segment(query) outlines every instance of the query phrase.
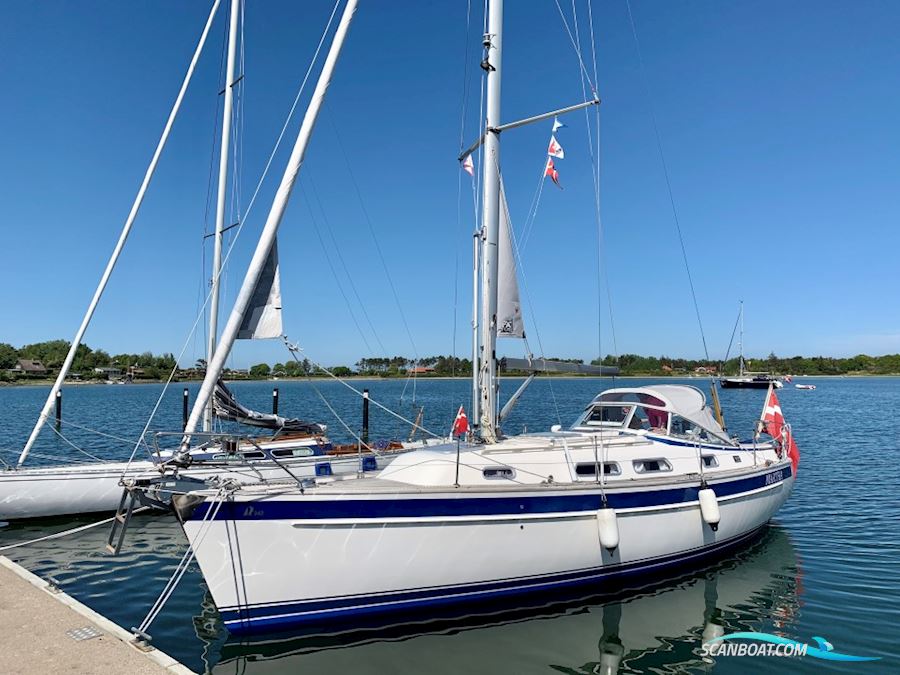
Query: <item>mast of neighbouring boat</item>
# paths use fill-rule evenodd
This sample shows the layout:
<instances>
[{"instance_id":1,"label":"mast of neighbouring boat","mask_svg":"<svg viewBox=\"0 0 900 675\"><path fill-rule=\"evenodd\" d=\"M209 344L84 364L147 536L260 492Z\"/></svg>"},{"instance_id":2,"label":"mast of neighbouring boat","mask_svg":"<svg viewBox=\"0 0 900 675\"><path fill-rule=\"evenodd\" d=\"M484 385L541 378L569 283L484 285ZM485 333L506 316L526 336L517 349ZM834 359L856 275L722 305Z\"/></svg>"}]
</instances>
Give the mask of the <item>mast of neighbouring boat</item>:
<instances>
[{"instance_id":1,"label":"mast of neighbouring boat","mask_svg":"<svg viewBox=\"0 0 900 675\"><path fill-rule=\"evenodd\" d=\"M233 93L236 47L240 0L231 0L231 5L223 107L222 130L221 139L213 257L208 337L207 366L215 354L217 340L222 250L229 161L229 148L231 129L233 102ZM203 431L210 432L213 422L213 403L210 399L205 411L203 421Z\"/></svg>"},{"instance_id":2,"label":"mast of neighbouring boat","mask_svg":"<svg viewBox=\"0 0 900 675\"><path fill-rule=\"evenodd\" d=\"M497 368L496 349L497 327L496 322L498 295L498 252L500 221L500 144L498 127L500 126L502 32L503 0L491 0L489 4L488 27L483 40L485 51L482 66L487 72L486 110L483 169L483 229L480 334L480 375L479 379L480 433L485 442L491 443L497 441L497 389L496 378Z\"/></svg>"},{"instance_id":3,"label":"mast of neighbouring boat","mask_svg":"<svg viewBox=\"0 0 900 675\"><path fill-rule=\"evenodd\" d=\"M28 456L45 422L49 417L56 401L56 396L68 374L82 340L126 242L141 206L145 195L155 171L202 51L221 0L214 0L208 18L180 89L172 108L163 131L115 247L112 253L80 326L73 339L66 357L28 440L17 462L17 466L21 466Z\"/></svg>"},{"instance_id":4,"label":"mast of neighbouring boat","mask_svg":"<svg viewBox=\"0 0 900 675\"><path fill-rule=\"evenodd\" d=\"M233 308L213 357L208 364L205 376L186 426L182 447L186 449L204 411L210 400L218 378L224 367L259 282L276 239L276 235L302 164L320 110L350 25L358 5L358 0L348 0L303 120L286 168Z\"/></svg>"},{"instance_id":5,"label":"mast of neighbouring boat","mask_svg":"<svg viewBox=\"0 0 900 675\"><path fill-rule=\"evenodd\" d=\"M743 303L741 300L740 305L740 325L739 348L740 355L739 360L739 376L744 377L744 369L745 365L744 360L743 343L744 321L744 316Z\"/></svg>"}]
</instances>

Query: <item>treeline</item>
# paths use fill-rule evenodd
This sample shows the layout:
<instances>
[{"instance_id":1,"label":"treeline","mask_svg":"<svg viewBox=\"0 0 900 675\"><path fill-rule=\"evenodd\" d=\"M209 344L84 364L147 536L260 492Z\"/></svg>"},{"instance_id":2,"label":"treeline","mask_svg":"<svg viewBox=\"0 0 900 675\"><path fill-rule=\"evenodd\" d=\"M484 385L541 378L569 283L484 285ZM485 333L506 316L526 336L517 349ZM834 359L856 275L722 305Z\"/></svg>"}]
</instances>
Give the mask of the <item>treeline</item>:
<instances>
[{"instance_id":1,"label":"treeline","mask_svg":"<svg viewBox=\"0 0 900 675\"><path fill-rule=\"evenodd\" d=\"M83 379L108 379L108 373L98 369L110 368L120 370L123 376L130 374L133 379L159 379L167 377L176 364L176 360L173 354L154 355L150 351L139 354L120 354L112 355L101 349L95 350L83 343L77 349L70 372L71 376ZM29 374L24 372L16 372L16 366L20 358L40 362L47 371L46 375L59 371L70 348L70 342L62 339L25 345L19 348L7 343L0 343L0 379L11 380Z\"/></svg>"},{"instance_id":2,"label":"treeline","mask_svg":"<svg viewBox=\"0 0 900 675\"><path fill-rule=\"evenodd\" d=\"M799 356L783 357L771 353L765 358L745 359L745 371L765 371L778 375L881 375L900 374L900 354L878 356L860 355L842 358L820 356L810 357ZM659 357L624 354L619 356L607 355L601 360L593 360L594 364L618 366L622 375L662 375L707 374L734 375L739 372L739 358L734 358L723 362L674 358L666 356Z\"/></svg>"}]
</instances>

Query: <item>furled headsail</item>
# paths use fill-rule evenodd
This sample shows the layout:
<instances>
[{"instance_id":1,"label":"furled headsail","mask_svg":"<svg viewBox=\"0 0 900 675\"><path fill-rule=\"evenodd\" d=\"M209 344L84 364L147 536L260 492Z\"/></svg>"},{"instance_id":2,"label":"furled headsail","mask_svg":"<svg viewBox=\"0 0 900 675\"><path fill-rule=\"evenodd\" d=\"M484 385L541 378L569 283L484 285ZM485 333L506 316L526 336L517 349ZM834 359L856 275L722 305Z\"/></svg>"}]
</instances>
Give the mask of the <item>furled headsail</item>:
<instances>
[{"instance_id":1,"label":"furled headsail","mask_svg":"<svg viewBox=\"0 0 900 675\"><path fill-rule=\"evenodd\" d=\"M525 338L525 334L520 302L517 275L517 271L509 212L505 194L505 190L501 181L500 194L501 198L500 211L500 228L498 246L498 290L497 313L497 337Z\"/></svg>"},{"instance_id":2,"label":"furled headsail","mask_svg":"<svg viewBox=\"0 0 900 675\"><path fill-rule=\"evenodd\" d=\"M234 396L221 379L216 382L214 397L214 409L216 417L223 420L232 421L251 426L288 432L303 433L313 435L325 434L326 429L325 425L294 419L290 419L274 414L261 413L250 409L238 402Z\"/></svg>"},{"instance_id":3,"label":"furled headsail","mask_svg":"<svg viewBox=\"0 0 900 675\"><path fill-rule=\"evenodd\" d=\"M250 303L237 334L237 339L264 339L281 337L283 333L282 322L282 305L277 244L277 240L273 243L261 274L252 295Z\"/></svg>"}]
</instances>

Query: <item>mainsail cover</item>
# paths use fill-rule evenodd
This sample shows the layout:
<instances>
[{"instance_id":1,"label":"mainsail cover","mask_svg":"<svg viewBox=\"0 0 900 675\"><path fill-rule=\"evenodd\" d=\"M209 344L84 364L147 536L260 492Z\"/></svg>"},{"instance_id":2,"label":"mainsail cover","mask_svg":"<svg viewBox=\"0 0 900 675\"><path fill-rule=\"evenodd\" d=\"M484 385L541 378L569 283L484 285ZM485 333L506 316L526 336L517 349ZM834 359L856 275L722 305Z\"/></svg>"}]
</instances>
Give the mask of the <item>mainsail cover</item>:
<instances>
[{"instance_id":1,"label":"mainsail cover","mask_svg":"<svg viewBox=\"0 0 900 675\"><path fill-rule=\"evenodd\" d=\"M277 241L274 241L261 274L252 295L249 305L237 334L237 339L264 339L281 337L283 333L282 322L282 302L280 288L280 279L277 246Z\"/></svg>"},{"instance_id":2,"label":"mainsail cover","mask_svg":"<svg viewBox=\"0 0 900 675\"><path fill-rule=\"evenodd\" d=\"M520 302L512 234L512 230L504 188L501 181L500 226L498 256L498 292L497 315L497 337L525 338L525 334Z\"/></svg>"},{"instance_id":3,"label":"mainsail cover","mask_svg":"<svg viewBox=\"0 0 900 675\"><path fill-rule=\"evenodd\" d=\"M214 409L216 416L220 419L237 422L242 424L287 432L298 432L313 435L325 434L326 429L325 425L303 421L298 419L289 419L273 414L260 413L247 408L238 402L231 392L220 378L216 383L214 398Z\"/></svg>"}]
</instances>

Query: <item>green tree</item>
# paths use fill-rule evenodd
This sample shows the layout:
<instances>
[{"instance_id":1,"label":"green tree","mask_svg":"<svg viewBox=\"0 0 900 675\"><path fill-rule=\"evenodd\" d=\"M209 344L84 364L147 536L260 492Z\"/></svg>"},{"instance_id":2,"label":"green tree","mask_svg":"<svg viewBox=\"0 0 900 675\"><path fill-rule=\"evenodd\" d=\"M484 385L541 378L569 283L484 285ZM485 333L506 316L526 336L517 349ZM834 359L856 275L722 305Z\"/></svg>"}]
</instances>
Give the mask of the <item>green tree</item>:
<instances>
[{"instance_id":1,"label":"green tree","mask_svg":"<svg viewBox=\"0 0 900 675\"><path fill-rule=\"evenodd\" d=\"M266 378L271 374L271 369L269 365L264 363L254 365L250 369L250 374L251 378L256 379Z\"/></svg>"},{"instance_id":2,"label":"green tree","mask_svg":"<svg viewBox=\"0 0 900 675\"><path fill-rule=\"evenodd\" d=\"M18 351L11 345L7 343L0 343L0 370L10 369L14 367L18 358Z\"/></svg>"}]
</instances>

